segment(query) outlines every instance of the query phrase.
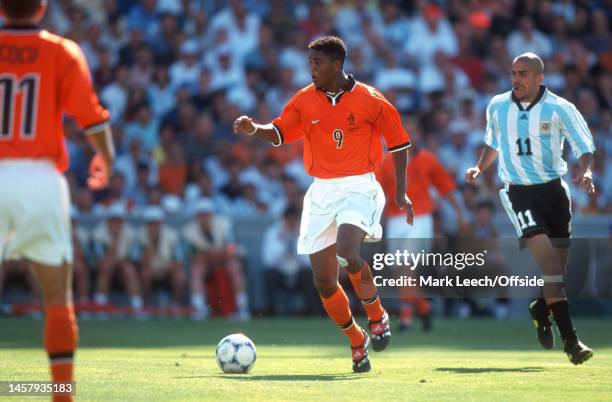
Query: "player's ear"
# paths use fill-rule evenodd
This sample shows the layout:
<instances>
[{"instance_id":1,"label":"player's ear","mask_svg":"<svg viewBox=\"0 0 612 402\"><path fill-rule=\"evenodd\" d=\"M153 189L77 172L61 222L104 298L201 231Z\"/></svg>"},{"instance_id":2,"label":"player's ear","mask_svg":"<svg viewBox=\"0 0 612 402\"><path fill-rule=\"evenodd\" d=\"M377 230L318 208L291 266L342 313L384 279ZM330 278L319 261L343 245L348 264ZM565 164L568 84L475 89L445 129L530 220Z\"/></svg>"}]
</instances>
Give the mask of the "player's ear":
<instances>
[{"instance_id":1,"label":"player's ear","mask_svg":"<svg viewBox=\"0 0 612 402\"><path fill-rule=\"evenodd\" d=\"M333 60L334 68L337 71L341 71L343 67L343 63L342 60L338 59L334 59L336 60Z\"/></svg>"}]
</instances>

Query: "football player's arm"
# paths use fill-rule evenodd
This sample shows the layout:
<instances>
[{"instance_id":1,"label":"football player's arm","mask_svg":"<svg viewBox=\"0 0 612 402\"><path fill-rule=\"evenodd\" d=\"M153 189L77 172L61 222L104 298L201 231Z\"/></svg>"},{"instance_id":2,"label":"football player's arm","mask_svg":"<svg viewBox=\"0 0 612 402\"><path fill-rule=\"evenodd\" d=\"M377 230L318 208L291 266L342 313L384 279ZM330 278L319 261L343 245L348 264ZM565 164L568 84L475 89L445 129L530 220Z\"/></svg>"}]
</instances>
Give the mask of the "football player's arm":
<instances>
[{"instance_id":1,"label":"football player's arm","mask_svg":"<svg viewBox=\"0 0 612 402\"><path fill-rule=\"evenodd\" d=\"M491 105L489 104L486 111L486 122L485 145L482 151L477 164L475 166L468 169L465 174L465 179L468 184L473 184L480 175L483 172L494 162L498 155L498 151L497 150L499 146L498 134L491 115Z\"/></svg>"},{"instance_id":2,"label":"football player's arm","mask_svg":"<svg viewBox=\"0 0 612 402\"><path fill-rule=\"evenodd\" d=\"M592 136L587 124L583 117L573 104L569 104L558 106L558 113L561 118L560 120L562 132L567 139L579 162L580 170L573 180L580 188L588 194L595 193L592 177L593 153L595 148Z\"/></svg>"},{"instance_id":3,"label":"football player's arm","mask_svg":"<svg viewBox=\"0 0 612 402\"><path fill-rule=\"evenodd\" d=\"M484 145L483 150L482 150L478 161L476 166L469 168L466 172L465 179L468 184L473 184L476 180L496 159L498 155L498 151L494 149L487 145Z\"/></svg>"},{"instance_id":4,"label":"football player's arm","mask_svg":"<svg viewBox=\"0 0 612 402\"><path fill-rule=\"evenodd\" d=\"M62 60L64 64L63 77L61 84L62 104L63 110L77 122L84 131L89 143L97 153L90 163L88 185L92 189L96 190L107 186L109 181L115 154L110 126L110 115L101 105L92 84L90 70L85 57L79 46L74 42L66 41Z\"/></svg>"},{"instance_id":5,"label":"football player's arm","mask_svg":"<svg viewBox=\"0 0 612 402\"><path fill-rule=\"evenodd\" d=\"M100 129L92 132L87 135L87 139L89 144L111 168L115 158L115 151L114 144L112 138L112 132L110 126L106 125Z\"/></svg>"},{"instance_id":6,"label":"football player's arm","mask_svg":"<svg viewBox=\"0 0 612 402\"><path fill-rule=\"evenodd\" d=\"M592 172L591 168L594 161L593 152L586 152L579 157L579 163L580 169L578 175L574 178L574 182L584 191L588 194L592 194L595 193L595 190L592 177Z\"/></svg>"},{"instance_id":7,"label":"football player's arm","mask_svg":"<svg viewBox=\"0 0 612 402\"><path fill-rule=\"evenodd\" d=\"M392 158L394 167L395 186L396 202L400 208L402 205L397 202L398 195L406 195L406 171L408 159L408 152L407 148L402 150L396 151L391 153Z\"/></svg>"},{"instance_id":8,"label":"football player's arm","mask_svg":"<svg viewBox=\"0 0 612 402\"><path fill-rule=\"evenodd\" d=\"M395 202L398 207L406 212L406 220L408 224L413 225L414 213L412 203L406 193L406 172L408 157L408 148L397 150L398 151L393 151L392 154L394 164L395 182Z\"/></svg>"},{"instance_id":9,"label":"football player's arm","mask_svg":"<svg viewBox=\"0 0 612 402\"><path fill-rule=\"evenodd\" d=\"M282 143L278 132L272 123L264 124L258 124L254 122L251 117L243 115L236 119L233 125L233 129L234 133L238 134L254 136L254 137L268 141L273 145L278 146Z\"/></svg>"},{"instance_id":10,"label":"football player's arm","mask_svg":"<svg viewBox=\"0 0 612 402\"><path fill-rule=\"evenodd\" d=\"M412 226L414 215L412 204L406 193L406 171L408 160L408 149L410 146L410 138L403 127L398 110L382 95L377 91L373 93L379 109L374 122L375 131L382 134L392 156L394 164L395 184L395 202L398 207L406 212L406 221Z\"/></svg>"},{"instance_id":11,"label":"football player's arm","mask_svg":"<svg viewBox=\"0 0 612 402\"><path fill-rule=\"evenodd\" d=\"M408 160L408 149L410 146L410 138L404 129L399 113L395 107L378 91L374 91L372 94L376 102L373 107L378 109L377 115L374 119L374 129L383 136L393 159L395 180L395 202L398 207L406 212L406 221L412 226L414 215L412 204L406 193L406 171Z\"/></svg>"},{"instance_id":12,"label":"football player's arm","mask_svg":"<svg viewBox=\"0 0 612 402\"><path fill-rule=\"evenodd\" d=\"M285 106L280 115L267 124L257 124L248 116L241 116L234 122L233 129L236 134L242 134L251 135L265 140L277 147L284 143L291 142L303 137L303 129L301 123L301 118L298 104L301 94L297 93Z\"/></svg>"}]
</instances>

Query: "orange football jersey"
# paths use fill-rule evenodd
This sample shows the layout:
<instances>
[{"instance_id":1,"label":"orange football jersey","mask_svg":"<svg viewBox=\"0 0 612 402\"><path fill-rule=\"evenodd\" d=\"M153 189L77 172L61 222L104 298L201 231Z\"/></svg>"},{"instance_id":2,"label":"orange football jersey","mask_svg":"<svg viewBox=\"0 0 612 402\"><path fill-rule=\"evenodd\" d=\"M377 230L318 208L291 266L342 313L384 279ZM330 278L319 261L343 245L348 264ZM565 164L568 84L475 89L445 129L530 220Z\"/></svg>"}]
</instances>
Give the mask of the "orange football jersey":
<instances>
[{"instance_id":1,"label":"orange football jersey","mask_svg":"<svg viewBox=\"0 0 612 402\"><path fill-rule=\"evenodd\" d=\"M430 214L433 210L434 206L430 192L430 187L434 186L440 195L445 195L452 191L456 188L456 183L437 158L433 153L427 150L419 150L416 154L411 157L408 164L406 173L407 189L407 194L413 205L414 215ZM404 215L405 211L399 209L394 201L395 197L395 174L393 161L391 156L387 156L383 161L376 173L377 177L385 193L387 201L385 209L385 216L391 216Z\"/></svg>"},{"instance_id":2,"label":"orange football jersey","mask_svg":"<svg viewBox=\"0 0 612 402\"><path fill-rule=\"evenodd\" d=\"M302 89L287 103L280 116L273 120L273 124L279 136L281 143L289 142L304 138L304 166L309 175L320 178L336 178L373 172L382 158L383 148L381 137L383 137L390 152L401 150L410 146L410 138L404 129L398 112L379 91L372 87L356 81L349 74L349 82L345 88L336 94L332 95L318 89L312 84Z\"/></svg>"},{"instance_id":3,"label":"orange football jersey","mask_svg":"<svg viewBox=\"0 0 612 402\"><path fill-rule=\"evenodd\" d=\"M79 46L72 41L33 27L8 27L0 30L0 159L51 159L60 171L65 171L69 164L62 122L64 114L73 118L81 128L85 128L85 133L97 131L104 125L108 124L109 114L100 104L92 85L89 68L84 55Z\"/></svg>"}]
</instances>

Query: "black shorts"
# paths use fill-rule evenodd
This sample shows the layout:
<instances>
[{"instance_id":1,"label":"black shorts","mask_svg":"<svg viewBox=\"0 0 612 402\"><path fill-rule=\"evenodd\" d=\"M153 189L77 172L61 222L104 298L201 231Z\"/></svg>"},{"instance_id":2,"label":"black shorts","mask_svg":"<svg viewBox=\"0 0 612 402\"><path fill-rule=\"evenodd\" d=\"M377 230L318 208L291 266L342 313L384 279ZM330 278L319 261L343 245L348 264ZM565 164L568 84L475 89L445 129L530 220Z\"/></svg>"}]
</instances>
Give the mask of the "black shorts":
<instances>
[{"instance_id":1,"label":"black shorts","mask_svg":"<svg viewBox=\"0 0 612 402\"><path fill-rule=\"evenodd\" d=\"M520 238L525 239L541 233L547 234L556 247L568 247L571 228L571 203L567 186L560 178L545 183L532 185L510 185L499 192L504 207L517 231Z\"/></svg>"}]
</instances>

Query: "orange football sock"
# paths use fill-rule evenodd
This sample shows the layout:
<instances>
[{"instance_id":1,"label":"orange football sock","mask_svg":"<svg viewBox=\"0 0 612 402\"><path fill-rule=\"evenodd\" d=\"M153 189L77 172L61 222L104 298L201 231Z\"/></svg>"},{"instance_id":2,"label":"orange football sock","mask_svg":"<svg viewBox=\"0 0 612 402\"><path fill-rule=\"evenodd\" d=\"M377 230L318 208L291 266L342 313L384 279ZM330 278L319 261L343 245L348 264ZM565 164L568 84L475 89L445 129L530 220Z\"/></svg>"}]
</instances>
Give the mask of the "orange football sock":
<instances>
[{"instance_id":1,"label":"orange football sock","mask_svg":"<svg viewBox=\"0 0 612 402\"><path fill-rule=\"evenodd\" d=\"M349 339L352 346L355 347L362 345L364 341L364 335L360 326L354 321L350 310L348 298L342 287L338 286L338 288L334 294L327 298L321 297L323 305L329 317L336 322L342 331Z\"/></svg>"},{"instance_id":2,"label":"orange football sock","mask_svg":"<svg viewBox=\"0 0 612 402\"><path fill-rule=\"evenodd\" d=\"M365 260L362 269L355 273L348 272L349 278L358 297L360 298L367 313L369 321L377 321L381 320L384 314L384 310L378 297L377 290L372 277L368 263Z\"/></svg>"},{"instance_id":3,"label":"orange football sock","mask_svg":"<svg viewBox=\"0 0 612 402\"><path fill-rule=\"evenodd\" d=\"M77 343L78 337L78 330L73 305L53 305L45 308L46 317L44 331L44 345L49 357L52 381L60 383L69 383L73 381L73 358ZM56 394L52 397L54 402L58 402L73 401L72 396L68 394Z\"/></svg>"}]
</instances>

